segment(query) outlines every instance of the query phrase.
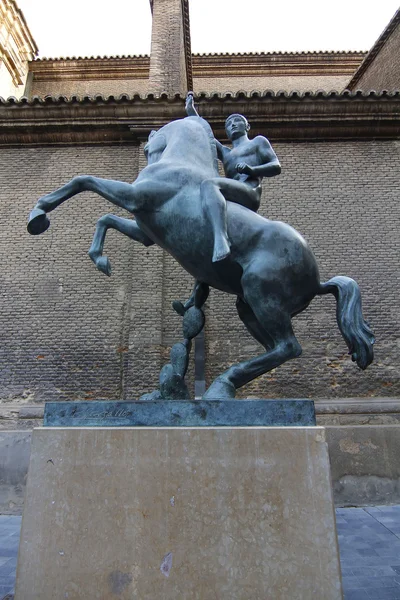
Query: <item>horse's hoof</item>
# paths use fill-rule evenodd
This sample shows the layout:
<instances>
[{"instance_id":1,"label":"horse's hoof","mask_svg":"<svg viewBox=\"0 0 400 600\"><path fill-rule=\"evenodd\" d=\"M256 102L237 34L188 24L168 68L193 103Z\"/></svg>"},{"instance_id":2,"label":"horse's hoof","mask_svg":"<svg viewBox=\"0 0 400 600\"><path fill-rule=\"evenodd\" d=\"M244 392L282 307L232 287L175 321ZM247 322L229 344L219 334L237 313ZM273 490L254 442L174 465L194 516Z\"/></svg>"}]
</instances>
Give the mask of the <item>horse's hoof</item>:
<instances>
[{"instance_id":1,"label":"horse's hoof","mask_svg":"<svg viewBox=\"0 0 400 600\"><path fill-rule=\"evenodd\" d=\"M102 272L108 276L111 276L111 265L109 259L105 256L100 256L96 261L96 267Z\"/></svg>"},{"instance_id":2,"label":"horse's hoof","mask_svg":"<svg viewBox=\"0 0 400 600\"><path fill-rule=\"evenodd\" d=\"M45 232L50 226L50 221L45 213L42 209L36 208L30 213L29 217L27 227L28 232L32 235L38 235Z\"/></svg>"},{"instance_id":3,"label":"horse's hoof","mask_svg":"<svg viewBox=\"0 0 400 600\"><path fill-rule=\"evenodd\" d=\"M211 385L203 396L203 400L223 400L234 399L236 394L236 389L234 385L228 380L221 377L217 377Z\"/></svg>"}]
</instances>

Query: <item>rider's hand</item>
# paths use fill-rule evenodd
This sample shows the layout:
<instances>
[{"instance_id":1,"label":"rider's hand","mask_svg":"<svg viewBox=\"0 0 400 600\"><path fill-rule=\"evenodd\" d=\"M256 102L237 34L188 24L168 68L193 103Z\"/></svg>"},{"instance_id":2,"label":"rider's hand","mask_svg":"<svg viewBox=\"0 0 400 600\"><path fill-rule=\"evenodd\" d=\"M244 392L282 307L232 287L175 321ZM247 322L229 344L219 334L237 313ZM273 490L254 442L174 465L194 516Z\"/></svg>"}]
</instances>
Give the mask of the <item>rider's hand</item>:
<instances>
[{"instance_id":1,"label":"rider's hand","mask_svg":"<svg viewBox=\"0 0 400 600\"><path fill-rule=\"evenodd\" d=\"M253 175L253 169L248 164L244 163L240 163L236 165L236 169L238 173L242 174L246 174L250 176Z\"/></svg>"},{"instance_id":2,"label":"rider's hand","mask_svg":"<svg viewBox=\"0 0 400 600\"><path fill-rule=\"evenodd\" d=\"M191 108L193 108L193 105L194 97L192 92L189 92L186 97L186 101L185 106L186 111Z\"/></svg>"}]
</instances>

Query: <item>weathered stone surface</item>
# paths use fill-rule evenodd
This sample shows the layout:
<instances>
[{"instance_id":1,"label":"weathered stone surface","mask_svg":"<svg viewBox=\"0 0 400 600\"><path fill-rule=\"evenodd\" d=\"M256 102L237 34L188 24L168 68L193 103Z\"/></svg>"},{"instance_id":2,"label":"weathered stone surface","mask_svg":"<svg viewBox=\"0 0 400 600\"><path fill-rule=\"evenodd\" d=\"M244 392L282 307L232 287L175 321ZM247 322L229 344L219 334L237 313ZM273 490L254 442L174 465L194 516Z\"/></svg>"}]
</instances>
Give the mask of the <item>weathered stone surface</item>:
<instances>
[{"instance_id":1,"label":"weathered stone surface","mask_svg":"<svg viewBox=\"0 0 400 600\"><path fill-rule=\"evenodd\" d=\"M31 440L31 431L0 431L0 514L21 514L24 501L25 488L30 454Z\"/></svg>"},{"instance_id":2,"label":"weathered stone surface","mask_svg":"<svg viewBox=\"0 0 400 600\"><path fill-rule=\"evenodd\" d=\"M342 599L327 450L323 428L268 428L186 429L182 428L58 429L35 429L17 575L16 600L73 600L117 597L123 600L135 598L247 600L251 598L272 598L276 600L337 600Z\"/></svg>"},{"instance_id":3,"label":"weathered stone surface","mask_svg":"<svg viewBox=\"0 0 400 600\"><path fill-rule=\"evenodd\" d=\"M400 424L400 398L380 397L358 398L354 398L321 399L317 399L315 403L315 408L318 425L325 426L350 425L393 425Z\"/></svg>"},{"instance_id":4,"label":"weathered stone surface","mask_svg":"<svg viewBox=\"0 0 400 600\"><path fill-rule=\"evenodd\" d=\"M158 401L114 402L99 401L83 402L67 402L45 403L44 427L125 427L129 426L172 427L255 426L315 426L314 402L310 400L267 400L181 401Z\"/></svg>"},{"instance_id":5,"label":"weathered stone surface","mask_svg":"<svg viewBox=\"0 0 400 600\"><path fill-rule=\"evenodd\" d=\"M367 426L343 426L326 428L331 467L331 474L336 506L357 506L395 504L400 503L400 425L374 426Z\"/></svg>"}]
</instances>

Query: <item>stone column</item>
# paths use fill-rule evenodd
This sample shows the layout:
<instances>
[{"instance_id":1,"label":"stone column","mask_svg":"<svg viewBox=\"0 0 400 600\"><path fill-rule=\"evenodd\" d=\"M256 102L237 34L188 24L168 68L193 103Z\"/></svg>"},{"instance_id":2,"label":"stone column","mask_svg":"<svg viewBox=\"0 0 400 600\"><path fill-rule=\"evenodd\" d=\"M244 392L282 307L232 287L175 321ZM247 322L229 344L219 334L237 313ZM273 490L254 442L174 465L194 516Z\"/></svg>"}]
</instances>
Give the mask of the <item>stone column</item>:
<instances>
[{"instance_id":1,"label":"stone column","mask_svg":"<svg viewBox=\"0 0 400 600\"><path fill-rule=\"evenodd\" d=\"M167 92L169 96L178 93L185 95L188 90L192 88L191 50L190 43L189 13L188 0L150 0L153 16L150 67L149 91L153 93Z\"/></svg>"},{"instance_id":2,"label":"stone column","mask_svg":"<svg viewBox=\"0 0 400 600\"><path fill-rule=\"evenodd\" d=\"M38 49L26 23L25 19L22 12L12 0L0 0L0 96L5 98L12 96L21 97L24 93L25 86L27 79L29 63L37 55Z\"/></svg>"}]
</instances>

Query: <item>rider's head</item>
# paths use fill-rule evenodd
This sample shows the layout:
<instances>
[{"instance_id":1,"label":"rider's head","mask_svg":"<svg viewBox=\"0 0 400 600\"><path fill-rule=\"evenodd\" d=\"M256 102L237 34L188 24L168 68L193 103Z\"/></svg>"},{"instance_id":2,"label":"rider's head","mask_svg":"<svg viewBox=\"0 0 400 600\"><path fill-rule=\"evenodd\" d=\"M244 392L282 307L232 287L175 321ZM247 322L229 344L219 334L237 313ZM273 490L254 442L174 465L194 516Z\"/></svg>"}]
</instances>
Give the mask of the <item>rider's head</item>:
<instances>
[{"instance_id":1,"label":"rider's head","mask_svg":"<svg viewBox=\"0 0 400 600\"><path fill-rule=\"evenodd\" d=\"M225 124L225 128L228 138L231 140L246 134L249 130L250 126L247 120L243 115L237 114L231 114L226 120Z\"/></svg>"}]
</instances>

